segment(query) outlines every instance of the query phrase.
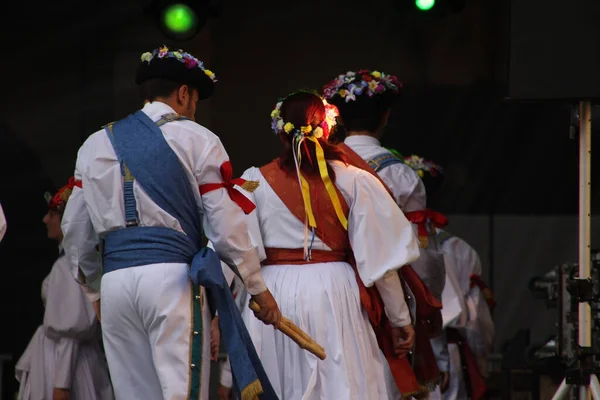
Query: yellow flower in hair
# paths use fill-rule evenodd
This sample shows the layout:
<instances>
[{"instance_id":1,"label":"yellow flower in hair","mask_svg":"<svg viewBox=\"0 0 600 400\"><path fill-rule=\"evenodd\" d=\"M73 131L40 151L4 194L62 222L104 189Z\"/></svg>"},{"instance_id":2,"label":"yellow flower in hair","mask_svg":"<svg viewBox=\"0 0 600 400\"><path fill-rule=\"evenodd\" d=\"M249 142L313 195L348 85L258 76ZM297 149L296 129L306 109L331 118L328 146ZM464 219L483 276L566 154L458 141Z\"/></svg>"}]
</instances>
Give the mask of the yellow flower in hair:
<instances>
[{"instance_id":1,"label":"yellow flower in hair","mask_svg":"<svg viewBox=\"0 0 600 400\"><path fill-rule=\"evenodd\" d=\"M213 72L207 69L205 69L204 72L209 78L213 78L214 74Z\"/></svg>"},{"instance_id":2,"label":"yellow flower in hair","mask_svg":"<svg viewBox=\"0 0 600 400\"><path fill-rule=\"evenodd\" d=\"M280 111L278 109L274 109L271 114L271 115L272 118L276 118L280 116Z\"/></svg>"},{"instance_id":3,"label":"yellow flower in hair","mask_svg":"<svg viewBox=\"0 0 600 400\"><path fill-rule=\"evenodd\" d=\"M148 52L144 52L141 57L141 61L150 62L152 58L152 53Z\"/></svg>"},{"instance_id":4,"label":"yellow flower in hair","mask_svg":"<svg viewBox=\"0 0 600 400\"><path fill-rule=\"evenodd\" d=\"M315 129L313 135L314 137L318 139L322 137L323 137L324 133L322 128L320 126L316 128Z\"/></svg>"},{"instance_id":5,"label":"yellow flower in hair","mask_svg":"<svg viewBox=\"0 0 600 400\"><path fill-rule=\"evenodd\" d=\"M311 132L312 130L312 126L310 125L306 126L302 126L300 129L303 134L307 134Z\"/></svg>"},{"instance_id":6,"label":"yellow flower in hair","mask_svg":"<svg viewBox=\"0 0 600 400\"><path fill-rule=\"evenodd\" d=\"M345 98L347 94L347 90L343 89L339 91L340 96L343 98Z\"/></svg>"},{"instance_id":7,"label":"yellow flower in hair","mask_svg":"<svg viewBox=\"0 0 600 400\"><path fill-rule=\"evenodd\" d=\"M421 178L425 177L424 176L424 174L423 170L417 170L417 175Z\"/></svg>"},{"instance_id":8,"label":"yellow flower in hair","mask_svg":"<svg viewBox=\"0 0 600 400\"><path fill-rule=\"evenodd\" d=\"M381 78L381 72L377 71L373 71L371 74L373 77L378 79Z\"/></svg>"},{"instance_id":9,"label":"yellow flower in hair","mask_svg":"<svg viewBox=\"0 0 600 400\"><path fill-rule=\"evenodd\" d=\"M289 122L284 125L284 128L283 128L286 133L290 133L294 128L294 125L291 123Z\"/></svg>"}]
</instances>

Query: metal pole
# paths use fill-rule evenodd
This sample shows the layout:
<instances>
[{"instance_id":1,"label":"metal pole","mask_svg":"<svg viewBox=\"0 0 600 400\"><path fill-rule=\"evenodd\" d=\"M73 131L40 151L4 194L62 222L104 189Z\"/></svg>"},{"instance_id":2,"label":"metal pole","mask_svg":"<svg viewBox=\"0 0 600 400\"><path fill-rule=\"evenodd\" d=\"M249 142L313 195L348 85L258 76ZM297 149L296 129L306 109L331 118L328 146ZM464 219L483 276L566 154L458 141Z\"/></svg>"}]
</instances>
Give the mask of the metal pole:
<instances>
[{"instance_id":1,"label":"metal pole","mask_svg":"<svg viewBox=\"0 0 600 400\"><path fill-rule=\"evenodd\" d=\"M588 101L580 101L580 108L579 141L579 259L579 279L589 279L591 276L591 245L590 241L591 199L590 191L591 187L591 103ZM591 318L591 310L590 305L586 302L579 303L579 311L578 342L581 347L591 347L591 342L592 327ZM588 386L581 386L579 400L588 400L591 394Z\"/></svg>"}]
</instances>

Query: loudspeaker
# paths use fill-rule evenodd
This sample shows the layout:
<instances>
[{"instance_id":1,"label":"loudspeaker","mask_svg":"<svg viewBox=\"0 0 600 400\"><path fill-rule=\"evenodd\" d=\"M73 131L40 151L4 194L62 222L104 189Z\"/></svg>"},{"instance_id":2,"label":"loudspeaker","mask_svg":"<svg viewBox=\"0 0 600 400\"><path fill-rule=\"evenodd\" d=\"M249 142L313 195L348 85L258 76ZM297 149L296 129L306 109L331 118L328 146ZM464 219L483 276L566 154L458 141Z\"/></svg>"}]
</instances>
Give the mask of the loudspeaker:
<instances>
[{"instance_id":1,"label":"loudspeaker","mask_svg":"<svg viewBox=\"0 0 600 400\"><path fill-rule=\"evenodd\" d=\"M510 7L510 44L508 74L508 98L520 100L600 100L600 0L512 0Z\"/></svg>"}]
</instances>

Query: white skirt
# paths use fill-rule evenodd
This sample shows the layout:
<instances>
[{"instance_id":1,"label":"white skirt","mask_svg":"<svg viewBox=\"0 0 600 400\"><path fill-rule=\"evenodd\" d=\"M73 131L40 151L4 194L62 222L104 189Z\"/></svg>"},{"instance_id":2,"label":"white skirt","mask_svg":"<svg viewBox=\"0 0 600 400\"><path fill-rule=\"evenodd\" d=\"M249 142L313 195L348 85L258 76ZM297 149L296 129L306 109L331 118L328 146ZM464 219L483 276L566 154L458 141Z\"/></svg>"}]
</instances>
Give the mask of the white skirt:
<instances>
[{"instance_id":1,"label":"white skirt","mask_svg":"<svg viewBox=\"0 0 600 400\"><path fill-rule=\"evenodd\" d=\"M323 362L307 351L299 348L292 340L256 319L248 306L249 296L246 300L242 313L244 319L267 374L280 400L385 400L389 398L384 377L384 357L380 350L366 313L361 307L358 288L354 271L347 263L334 262L303 265L274 265L261 268L267 286L277 301L283 316L288 318L324 347L327 357Z\"/></svg>"},{"instance_id":2,"label":"white skirt","mask_svg":"<svg viewBox=\"0 0 600 400\"><path fill-rule=\"evenodd\" d=\"M55 367L55 342L45 337L43 326L39 326L23 355L15 367L16 377L20 384L18 400L49 400L53 398ZM113 400L114 398L108 372L108 368L100 349L99 343L89 342L78 344L77 359L73 361L73 375L70 390L70 400Z\"/></svg>"}]
</instances>

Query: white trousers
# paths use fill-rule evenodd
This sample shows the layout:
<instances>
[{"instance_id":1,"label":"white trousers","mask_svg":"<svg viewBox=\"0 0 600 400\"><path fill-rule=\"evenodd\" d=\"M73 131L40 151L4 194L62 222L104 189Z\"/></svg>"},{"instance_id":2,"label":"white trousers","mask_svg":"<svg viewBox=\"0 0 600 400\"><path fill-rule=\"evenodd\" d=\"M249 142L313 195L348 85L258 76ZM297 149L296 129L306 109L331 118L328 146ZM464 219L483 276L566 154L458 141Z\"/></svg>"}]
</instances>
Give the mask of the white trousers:
<instances>
[{"instance_id":1,"label":"white trousers","mask_svg":"<svg viewBox=\"0 0 600 400\"><path fill-rule=\"evenodd\" d=\"M113 271L103 276L101 287L101 312L104 344L116 400L191 400L190 394L196 391L199 395L193 399L207 400L209 395L210 355L210 313L203 288L194 295L186 264L154 264ZM193 306L201 307L193 318Z\"/></svg>"}]
</instances>

